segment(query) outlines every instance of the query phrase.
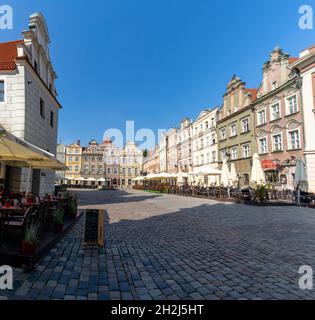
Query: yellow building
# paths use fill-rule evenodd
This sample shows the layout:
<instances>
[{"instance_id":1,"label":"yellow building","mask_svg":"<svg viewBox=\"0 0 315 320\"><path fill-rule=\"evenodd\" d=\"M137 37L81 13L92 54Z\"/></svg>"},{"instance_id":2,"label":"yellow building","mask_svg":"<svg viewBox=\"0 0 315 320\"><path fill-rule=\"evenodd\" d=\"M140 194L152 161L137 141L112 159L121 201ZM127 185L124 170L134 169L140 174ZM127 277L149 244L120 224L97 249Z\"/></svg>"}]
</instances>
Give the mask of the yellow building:
<instances>
[{"instance_id":1,"label":"yellow building","mask_svg":"<svg viewBox=\"0 0 315 320\"><path fill-rule=\"evenodd\" d=\"M80 145L80 141L76 141L78 142L66 147L66 154L65 158L66 162L66 166L68 167L68 171L66 171L66 177L70 179L72 184L75 184L76 182L75 180L81 177L82 167L82 153L83 149Z\"/></svg>"}]
</instances>

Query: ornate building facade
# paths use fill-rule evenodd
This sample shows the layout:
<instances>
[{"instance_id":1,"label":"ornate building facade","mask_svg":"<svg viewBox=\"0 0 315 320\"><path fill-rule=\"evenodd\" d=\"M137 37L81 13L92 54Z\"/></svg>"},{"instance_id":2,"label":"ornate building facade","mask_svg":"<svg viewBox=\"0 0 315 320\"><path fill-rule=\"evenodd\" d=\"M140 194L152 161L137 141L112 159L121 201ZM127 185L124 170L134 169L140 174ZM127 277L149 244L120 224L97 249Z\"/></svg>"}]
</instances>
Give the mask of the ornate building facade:
<instances>
[{"instance_id":1,"label":"ornate building facade","mask_svg":"<svg viewBox=\"0 0 315 320\"><path fill-rule=\"evenodd\" d=\"M178 173L178 164L177 135L177 130L176 128L172 128L167 134L168 140L166 152L167 152L167 172L170 173Z\"/></svg>"},{"instance_id":2,"label":"ornate building facade","mask_svg":"<svg viewBox=\"0 0 315 320\"><path fill-rule=\"evenodd\" d=\"M76 184L76 179L80 178L81 177L82 167L82 155L83 149L80 144L80 143L79 139L77 142L66 147L66 156L65 154L66 165L68 169L65 174L67 178L68 178L70 183L75 184Z\"/></svg>"},{"instance_id":3,"label":"ornate building facade","mask_svg":"<svg viewBox=\"0 0 315 320\"><path fill-rule=\"evenodd\" d=\"M127 143L125 147L122 151L120 155L120 186L125 187L130 187L134 184L133 179L140 176L142 170L143 158L143 152L136 146L135 142L132 141Z\"/></svg>"},{"instance_id":4,"label":"ornate building facade","mask_svg":"<svg viewBox=\"0 0 315 320\"><path fill-rule=\"evenodd\" d=\"M89 141L89 147L83 148L82 157L82 177L90 181L85 182L94 185L100 185L104 184L104 180L106 180L106 169L105 164L103 160L103 149L101 144L100 146L96 140ZM91 179L95 179L94 181Z\"/></svg>"},{"instance_id":5,"label":"ornate building facade","mask_svg":"<svg viewBox=\"0 0 315 320\"><path fill-rule=\"evenodd\" d=\"M120 149L109 139L105 139L103 142L102 146L103 156L105 168L106 177L107 185L116 187L121 184L120 183Z\"/></svg>"},{"instance_id":6,"label":"ornate building facade","mask_svg":"<svg viewBox=\"0 0 315 320\"><path fill-rule=\"evenodd\" d=\"M181 172L189 172L191 169L193 164L192 157L192 121L187 118L186 118L181 121L180 126L178 130L177 137L177 153L178 171Z\"/></svg>"},{"instance_id":7,"label":"ornate building facade","mask_svg":"<svg viewBox=\"0 0 315 320\"><path fill-rule=\"evenodd\" d=\"M302 92L301 102L303 118L304 136L305 145L304 152L309 189L310 192L315 192L315 46L311 46L300 53L298 60L291 65L293 73L298 75L302 83L301 93Z\"/></svg>"},{"instance_id":8,"label":"ornate building facade","mask_svg":"<svg viewBox=\"0 0 315 320\"><path fill-rule=\"evenodd\" d=\"M218 114L219 110L218 108L213 108L215 109L203 110L193 124L193 165L194 169L201 167L206 165L210 167L217 168L218 164L217 145L217 139L216 126L218 118Z\"/></svg>"},{"instance_id":9,"label":"ornate building facade","mask_svg":"<svg viewBox=\"0 0 315 320\"><path fill-rule=\"evenodd\" d=\"M156 148L153 150L148 151L147 157L144 160L143 164L143 168L142 173L145 175L159 173L160 171L159 149L159 148L157 145Z\"/></svg>"},{"instance_id":10,"label":"ornate building facade","mask_svg":"<svg viewBox=\"0 0 315 320\"><path fill-rule=\"evenodd\" d=\"M159 149L159 153L160 171L163 172L167 172L168 166L168 155L167 151L168 147L168 137L167 132L163 132L160 138Z\"/></svg>"},{"instance_id":11,"label":"ornate building facade","mask_svg":"<svg viewBox=\"0 0 315 320\"><path fill-rule=\"evenodd\" d=\"M257 91L254 89L250 89L246 88L245 83L240 78L233 76L227 87L227 91L224 95L224 105L220 110L217 128L219 165L222 166L223 159L227 159L228 163L234 163L238 177L240 186L248 186L250 182L251 166L251 161L253 154L255 151L254 135L255 131L254 126L254 115L252 111L252 103L256 98Z\"/></svg>"},{"instance_id":12,"label":"ornate building facade","mask_svg":"<svg viewBox=\"0 0 315 320\"><path fill-rule=\"evenodd\" d=\"M278 47L271 52L269 60L263 65L263 79L257 94L257 99L253 104L254 108L256 145L266 177L266 181L272 185L288 189L294 189L295 161L298 158L303 158L303 147L304 143L303 126L303 120L299 76L292 74L292 63L296 61L296 58L291 58Z\"/></svg>"}]
</instances>

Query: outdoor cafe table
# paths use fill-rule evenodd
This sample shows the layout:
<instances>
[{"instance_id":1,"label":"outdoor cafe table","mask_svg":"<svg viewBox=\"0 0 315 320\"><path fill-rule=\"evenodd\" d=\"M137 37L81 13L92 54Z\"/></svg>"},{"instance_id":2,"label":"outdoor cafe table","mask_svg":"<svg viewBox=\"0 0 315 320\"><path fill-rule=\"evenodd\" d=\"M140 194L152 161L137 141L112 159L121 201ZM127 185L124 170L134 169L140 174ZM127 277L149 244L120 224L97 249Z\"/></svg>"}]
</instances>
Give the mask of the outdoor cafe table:
<instances>
[{"instance_id":1,"label":"outdoor cafe table","mask_svg":"<svg viewBox=\"0 0 315 320\"><path fill-rule=\"evenodd\" d=\"M13 206L9 207L4 207L0 208L0 212L7 212L11 213L9 212L22 211L26 211L22 208L20 207L16 207Z\"/></svg>"},{"instance_id":2,"label":"outdoor cafe table","mask_svg":"<svg viewBox=\"0 0 315 320\"><path fill-rule=\"evenodd\" d=\"M40 206L40 203L22 203L21 206L24 207L36 207Z\"/></svg>"},{"instance_id":3,"label":"outdoor cafe table","mask_svg":"<svg viewBox=\"0 0 315 320\"><path fill-rule=\"evenodd\" d=\"M0 210L0 232L2 228L2 223L6 216L11 216L15 213L19 213L20 214L26 211L22 208L20 207L16 207L12 206L10 207L1 207Z\"/></svg>"}]
</instances>

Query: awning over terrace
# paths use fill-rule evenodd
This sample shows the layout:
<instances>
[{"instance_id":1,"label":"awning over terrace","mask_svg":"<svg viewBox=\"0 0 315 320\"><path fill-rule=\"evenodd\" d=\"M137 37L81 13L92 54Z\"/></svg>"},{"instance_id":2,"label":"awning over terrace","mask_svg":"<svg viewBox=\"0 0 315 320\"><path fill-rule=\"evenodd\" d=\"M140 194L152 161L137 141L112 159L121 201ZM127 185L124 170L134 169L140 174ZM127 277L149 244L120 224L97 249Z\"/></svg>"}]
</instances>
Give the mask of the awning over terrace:
<instances>
[{"instance_id":1,"label":"awning over terrace","mask_svg":"<svg viewBox=\"0 0 315 320\"><path fill-rule=\"evenodd\" d=\"M42 169L64 171L67 169L65 165L57 160L54 155L31 144L17 137L10 133L0 126L0 162L11 166L18 167L30 167L36 169Z\"/></svg>"}]
</instances>

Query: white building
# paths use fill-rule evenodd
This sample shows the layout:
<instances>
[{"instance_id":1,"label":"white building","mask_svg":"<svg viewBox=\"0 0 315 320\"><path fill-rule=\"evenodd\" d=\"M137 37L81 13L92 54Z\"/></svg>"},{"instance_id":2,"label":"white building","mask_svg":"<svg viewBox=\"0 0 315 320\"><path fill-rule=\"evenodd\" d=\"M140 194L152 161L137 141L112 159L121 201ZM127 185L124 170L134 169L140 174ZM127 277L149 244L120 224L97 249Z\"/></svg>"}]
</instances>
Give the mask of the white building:
<instances>
[{"instance_id":1,"label":"white building","mask_svg":"<svg viewBox=\"0 0 315 320\"><path fill-rule=\"evenodd\" d=\"M177 145L178 167L178 171L181 172L189 172L192 166L192 133L193 129L192 122L187 118L185 118L185 119L181 121L180 128L178 131L177 136Z\"/></svg>"},{"instance_id":2,"label":"white building","mask_svg":"<svg viewBox=\"0 0 315 320\"><path fill-rule=\"evenodd\" d=\"M218 117L218 108L214 108L216 109L202 111L196 120L193 124L193 134L192 138L193 152L193 165L194 171L199 168L206 166L213 168L218 168L217 140L216 131L216 125Z\"/></svg>"},{"instance_id":3,"label":"white building","mask_svg":"<svg viewBox=\"0 0 315 320\"><path fill-rule=\"evenodd\" d=\"M63 143L59 143L57 146L56 151L56 157L58 161L65 164L66 162L66 147ZM65 171L56 171L55 177L56 181L57 181L61 183L65 183Z\"/></svg>"},{"instance_id":4,"label":"white building","mask_svg":"<svg viewBox=\"0 0 315 320\"><path fill-rule=\"evenodd\" d=\"M141 175L143 162L143 152L139 149L134 141L131 141L126 144L125 148L121 151L120 158L120 183L122 187L132 187L135 178Z\"/></svg>"},{"instance_id":5,"label":"white building","mask_svg":"<svg viewBox=\"0 0 315 320\"><path fill-rule=\"evenodd\" d=\"M166 172L167 170L167 151L168 141L168 137L166 132L165 132L161 135L160 139L159 148L159 152L160 170L162 172Z\"/></svg>"},{"instance_id":6,"label":"white building","mask_svg":"<svg viewBox=\"0 0 315 320\"><path fill-rule=\"evenodd\" d=\"M22 33L23 40L4 43L0 43L0 124L5 129L16 136L44 150L56 154L58 120L58 112L61 107L56 97L55 83L56 75L51 62L48 47L50 40L46 23L41 14L37 13L30 16L29 23L29 29ZM51 193L54 189L55 172L48 170L40 170L25 168L17 168L6 166L6 177L10 177L10 181L6 181L8 189L16 191L32 191L36 194Z\"/></svg>"},{"instance_id":7,"label":"white building","mask_svg":"<svg viewBox=\"0 0 315 320\"><path fill-rule=\"evenodd\" d=\"M315 46L313 46L301 52L299 58L292 66L295 71L299 73L303 80L302 93L303 117L304 128L305 148L305 155L307 171L307 175L309 186L309 191L315 192Z\"/></svg>"},{"instance_id":8,"label":"white building","mask_svg":"<svg viewBox=\"0 0 315 320\"><path fill-rule=\"evenodd\" d=\"M177 128L173 128L169 130L167 134L168 138L167 151L167 172L170 173L177 173L178 171L178 164L177 145Z\"/></svg>"}]
</instances>

